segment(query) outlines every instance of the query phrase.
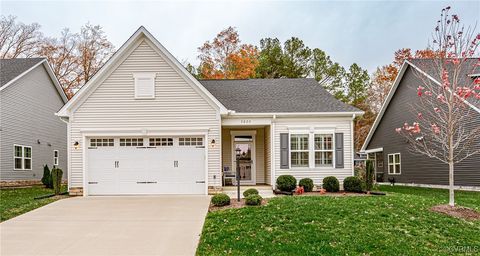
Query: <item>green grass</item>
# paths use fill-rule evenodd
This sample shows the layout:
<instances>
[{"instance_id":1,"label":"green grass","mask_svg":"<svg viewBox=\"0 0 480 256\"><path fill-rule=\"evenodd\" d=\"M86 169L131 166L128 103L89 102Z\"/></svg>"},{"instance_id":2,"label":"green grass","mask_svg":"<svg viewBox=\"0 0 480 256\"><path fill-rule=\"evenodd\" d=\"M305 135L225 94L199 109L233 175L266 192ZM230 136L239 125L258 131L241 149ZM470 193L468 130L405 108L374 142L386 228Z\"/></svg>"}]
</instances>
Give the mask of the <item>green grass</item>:
<instances>
[{"instance_id":1,"label":"green grass","mask_svg":"<svg viewBox=\"0 0 480 256\"><path fill-rule=\"evenodd\" d=\"M22 214L45 205L60 199L60 197L54 197L36 200L35 197L52 194L54 190L36 186L33 187L23 188L16 188L0 189L0 221L4 221Z\"/></svg>"},{"instance_id":2,"label":"green grass","mask_svg":"<svg viewBox=\"0 0 480 256\"><path fill-rule=\"evenodd\" d=\"M212 212L207 215L197 254L202 255L450 255L467 251L473 254L480 254L480 221L467 221L428 211L431 206L446 203L448 198L444 190L412 189L400 187L391 188L387 186L381 190L396 192L388 192L387 196L354 197L281 197L272 199L267 206L259 207L251 207ZM480 207L480 193L458 192L457 197L458 202L477 209Z\"/></svg>"}]
</instances>

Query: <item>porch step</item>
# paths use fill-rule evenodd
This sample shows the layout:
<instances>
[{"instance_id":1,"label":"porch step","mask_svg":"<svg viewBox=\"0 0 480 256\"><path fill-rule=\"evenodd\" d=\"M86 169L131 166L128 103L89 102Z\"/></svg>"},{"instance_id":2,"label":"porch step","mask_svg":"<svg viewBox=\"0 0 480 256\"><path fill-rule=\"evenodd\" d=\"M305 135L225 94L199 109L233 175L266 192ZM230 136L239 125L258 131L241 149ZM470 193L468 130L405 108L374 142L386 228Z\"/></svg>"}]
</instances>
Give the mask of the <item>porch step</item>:
<instances>
[{"instance_id":1,"label":"porch step","mask_svg":"<svg viewBox=\"0 0 480 256\"><path fill-rule=\"evenodd\" d=\"M264 198L270 198L275 197L275 194L274 194L271 186L267 185L261 185L259 186L241 186L240 188L240 192L242 199L243 197L243 192L248 189L253 188L257 189L258 190L260 195ZM223 193L227 194L231 198L236 198L237 196L237 187L235 186L226 186L224 187L223 188Z\"/></svg>"}]
</instances>

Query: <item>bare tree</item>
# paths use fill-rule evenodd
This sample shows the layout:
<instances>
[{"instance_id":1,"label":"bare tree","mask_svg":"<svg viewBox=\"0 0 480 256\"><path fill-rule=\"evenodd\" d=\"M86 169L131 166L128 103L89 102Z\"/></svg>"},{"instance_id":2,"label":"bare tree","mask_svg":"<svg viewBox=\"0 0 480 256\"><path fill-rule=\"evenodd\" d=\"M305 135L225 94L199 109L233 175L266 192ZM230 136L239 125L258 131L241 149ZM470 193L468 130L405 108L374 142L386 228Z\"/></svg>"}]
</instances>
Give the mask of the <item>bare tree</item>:
<instances>
[{"instance_id":1,"label":"bare tree","mask_svg":"<svg viewBox=\"0 0 480 256\"><path fill-rule=\"evenodd\" d=\"M480 129L474 122L480 113L480 78L470 78L467 74L478 73L480 63L478 57L474 58L478 53L478 47L480 43L480 34L477 34L475 27L464 28L460 23L458 16L449 14L450 6L442 10L441 17L434 32L432 50L440 53L437 58L433 58L433 73L426 74L420 67L414 72L421 82L417 89L418 103L412 104L412 109L417 117L413 124L406 123L402 127L395 130L406 138L412 151L438 160L449 165L449 204L454 207L454 165L479 153Z\"/></svg>"},{"instance_id":2,"label":"bare tree","mask_svg":"<svg viewBox=\"0 0 480 256\"><path fill-rule=\"evenodd\" d=\"M79 36L78 44L79 58L83 83L86 83L103 65L111 56L114 52L114 47L112 43L106 37L105 33L99 25L92 25L88 23L82 27Z\"/></svg>"},{"instance_id":3,"label":"bare tree","mask_svg":"<svg viewBox=\"0 0 480 256\"><path fill-rule=\"evenodd\" d=\"M43 34L39 31L40 25L36 23L29 24L25 24L17 21L15 16L1 16L0 21L0 58L2 59L24 57L30 57L34 56L37 48Z\"/></svg>"},{"instance_id":4,"label":"bare tree","mask_svg":"<svg viewBox=\"0 0 480 256\"><path fill-rule=\"evenodd\" d=\"M36 55L46 57L61 85L63 86L64 90L69 98L73 97L72 89L76 88L82 81L80 71L80 63L78 55L78 35L70 32L66 27L62 32L60 38L44 38Z\"/></svg>"}]
</instances>

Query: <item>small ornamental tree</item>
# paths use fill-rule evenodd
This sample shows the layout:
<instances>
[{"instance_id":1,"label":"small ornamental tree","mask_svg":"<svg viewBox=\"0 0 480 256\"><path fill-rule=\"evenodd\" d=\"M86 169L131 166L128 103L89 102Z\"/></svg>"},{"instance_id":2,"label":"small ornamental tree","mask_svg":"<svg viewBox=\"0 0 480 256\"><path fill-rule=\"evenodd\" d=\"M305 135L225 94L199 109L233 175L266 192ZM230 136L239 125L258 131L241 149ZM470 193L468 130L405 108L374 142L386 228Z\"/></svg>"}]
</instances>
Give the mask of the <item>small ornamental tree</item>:
<instances>
[{"instance_id":1,"label":"small ornamental tree","mask_svg":"<svg viewBox=\"0 0 480 256\"><path fill-rule=\"evenodd\" d=\"M416 68L415 74L421 83L416 89L419 100L412 104L412 108L416 117L412 124L407 123L395 130L408 141L410 150L415 153L422 154L446 164L449 168L449 205L454 206L454 165L467 158L472 157L480 152L480 148L474 145L480 141L480 127L475 124L475 115L480 114L480 78L471 77L467 76L479 72L480 66L478 55L478 47L480 43L480 35L473 29L469 27L465 29L458 16L449 14L450 7L442 9L441 18L437 23L433 37L431 49L439 54L432 60L434 73L427 74L420 68Z\"/></svg>"}]
</instances>

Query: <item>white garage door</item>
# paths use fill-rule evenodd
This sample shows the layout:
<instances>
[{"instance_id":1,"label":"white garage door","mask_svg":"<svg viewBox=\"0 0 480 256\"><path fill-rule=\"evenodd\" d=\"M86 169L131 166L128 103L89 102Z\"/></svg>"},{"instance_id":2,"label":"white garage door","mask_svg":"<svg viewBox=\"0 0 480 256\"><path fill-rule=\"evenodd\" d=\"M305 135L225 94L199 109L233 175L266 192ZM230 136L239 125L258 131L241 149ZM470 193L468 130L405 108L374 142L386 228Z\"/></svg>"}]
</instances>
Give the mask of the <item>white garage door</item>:
<instances>
[{"instance_id":1,"label":"white garage door","mask_svg":"<svg viewBox=\"0 0 480 256\"><path fill-rule=\"evenodd\" d=\"M181 136L177 137L150 137L92 138L88 139L89 146L87 150L87 179L89 195L124 195L147 194L205 194L205 155L204 138L199 136Z\"/></svg>"}]
</instances>

